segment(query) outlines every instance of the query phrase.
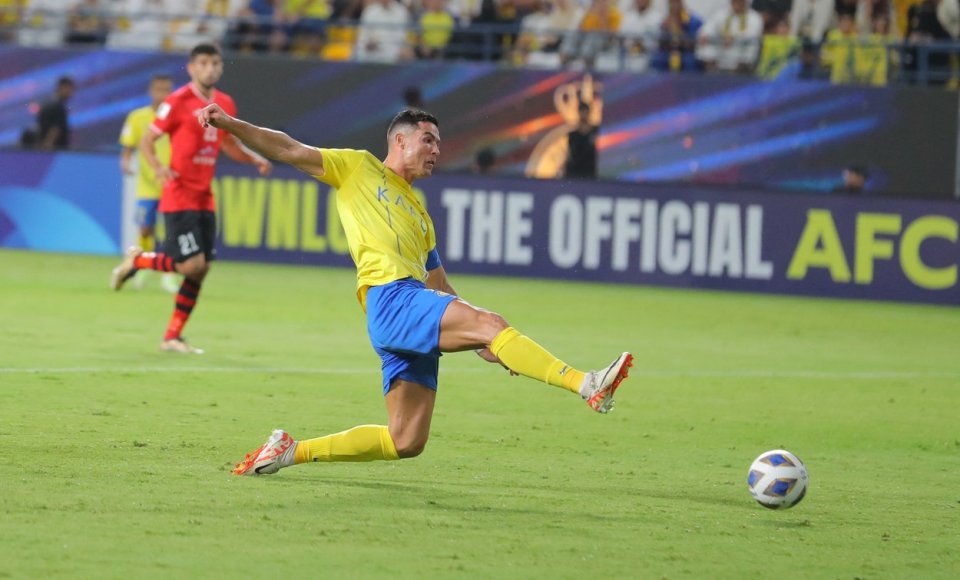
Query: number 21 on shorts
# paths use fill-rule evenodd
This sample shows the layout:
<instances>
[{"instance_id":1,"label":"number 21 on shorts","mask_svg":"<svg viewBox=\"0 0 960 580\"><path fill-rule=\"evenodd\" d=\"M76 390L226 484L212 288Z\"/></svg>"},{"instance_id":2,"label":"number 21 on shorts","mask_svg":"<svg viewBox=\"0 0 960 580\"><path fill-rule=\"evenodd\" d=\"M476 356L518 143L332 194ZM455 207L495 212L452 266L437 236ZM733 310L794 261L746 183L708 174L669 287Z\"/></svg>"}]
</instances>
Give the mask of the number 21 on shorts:
<instances>
[{"instance_id":1,"label":"number 21 on shorts","mask_svg":"<svg viewBox=\"0 0 960 580\"><path fill-rule=\"evenodd\" d=\"M193 231L188 233L179 235L177 239L180 247L181 255L187 256L195 253L199 251L199 247L195 239Z\"/></svg>"}]
</instances>

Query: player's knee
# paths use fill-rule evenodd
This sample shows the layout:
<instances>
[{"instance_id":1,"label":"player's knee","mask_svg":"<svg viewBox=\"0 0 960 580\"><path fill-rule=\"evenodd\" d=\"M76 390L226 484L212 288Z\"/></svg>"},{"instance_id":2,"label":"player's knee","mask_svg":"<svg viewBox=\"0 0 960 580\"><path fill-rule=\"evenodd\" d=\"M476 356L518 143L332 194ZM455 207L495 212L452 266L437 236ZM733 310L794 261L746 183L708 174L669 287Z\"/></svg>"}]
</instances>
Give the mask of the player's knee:
<instances>
[{"instance_id":1,"label":"player's knee","mask_svg":"<svg viewBox=\"0 0 960 580\"><path fill-rule=\"evenodd\" d=\"M180 263L177 267L178 272L188 278L196 282L202 281L206 274L209 268L208 264L204 261L187 260L187 261Z\"/></svg>"},{"instance_id":2,"label":"player's knee","mask_svg":"<svg viewBox=\"0 0 960 580\"><path fill-rule=\"evenodd\" d=\"M391 434L397 454L401 458L410 458L418 456L422 453L426 445L428 437L426 434L400 432L402 433L395 433L391 432Z\"/></svg>"},{"instance_id":3,"label":"player's knee","mask_svg":"<svg viewBox=\"0 0 960 580\"><path fill-rule=\"evenodd\" d=\"M411 442L396 446L397 454L400 458L412 458L420 455L424 451L426 444L425 440L421 442Z\"/></svg>"}]
</instances>

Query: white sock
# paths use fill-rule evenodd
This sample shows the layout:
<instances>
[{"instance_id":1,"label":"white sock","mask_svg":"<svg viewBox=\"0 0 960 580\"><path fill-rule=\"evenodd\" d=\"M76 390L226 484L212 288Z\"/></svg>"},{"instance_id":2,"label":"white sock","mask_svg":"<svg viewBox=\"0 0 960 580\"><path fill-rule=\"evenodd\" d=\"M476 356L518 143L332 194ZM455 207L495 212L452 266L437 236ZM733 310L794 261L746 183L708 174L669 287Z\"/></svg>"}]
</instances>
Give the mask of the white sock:
<instances>
[{"instance_id":1,"label":"white sock","mask_svg":"<svg viewBox=\"0 0 960 580\"><path fill-rule=\"evenodd\" d=\"M584 374L584 378L581 385L579 389L580 394L583 399L587 399L591 396L593 388L593 380L594 372L587 372Z\"/></svg>"},{"instance_id":2,"label":"white sock","mask_svg":"<svg viewBox=\"0 0 960 580\"><path fill-rule=\"evenodd\" d=\"M294 464L295 452L298 444L295 440L288 448L280 457L278 461L280 468L284 468L290 466Z\"/></svg>"}]
</instances>

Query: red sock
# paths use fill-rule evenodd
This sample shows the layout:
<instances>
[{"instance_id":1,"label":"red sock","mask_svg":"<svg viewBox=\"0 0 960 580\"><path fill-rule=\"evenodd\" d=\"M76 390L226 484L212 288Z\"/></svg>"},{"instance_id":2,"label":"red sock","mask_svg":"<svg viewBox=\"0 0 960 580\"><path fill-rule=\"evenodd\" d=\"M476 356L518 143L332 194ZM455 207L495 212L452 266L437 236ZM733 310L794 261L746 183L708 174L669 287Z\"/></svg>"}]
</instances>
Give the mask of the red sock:
<instances>
[{"instance_id":1,"label":"red sock","mask_svg":"<svg viewBox=\"0 0 960 580\"><path fill-rule=\"evenodd\" d=\"M134 267L138 269L147 269L165 272L171 272L175 271L175 265L171 257L161 252L144 252L134 258Z\"/></svg>"},{"instance_id":2,"label":"red sock","mask_svg":"<svg viewBox=\"0 0 960 580\"><path fill-rule=\"evenodd\" d=\"M175 307L163 340L168 340L179 338L183 328L187 322L196 303L200 288L200 284L191 280L184 278L175 300Z\"/></svg>"}]
</instances>

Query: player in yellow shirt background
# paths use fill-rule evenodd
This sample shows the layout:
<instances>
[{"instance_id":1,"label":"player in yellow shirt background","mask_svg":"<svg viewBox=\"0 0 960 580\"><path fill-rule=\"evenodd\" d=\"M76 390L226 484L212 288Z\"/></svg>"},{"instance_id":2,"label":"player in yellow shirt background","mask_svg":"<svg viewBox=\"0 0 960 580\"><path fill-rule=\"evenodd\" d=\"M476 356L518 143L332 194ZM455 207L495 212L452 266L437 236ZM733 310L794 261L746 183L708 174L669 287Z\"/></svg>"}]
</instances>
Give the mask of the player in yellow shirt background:
<instances>
[{"instance_id":1,"label":"player in yellow shirt background","mask_svg":"<svg viewBox=\"0 0 960 580\"><path fill-rule=\"evenodd\" d=\"M438 254L432 220L411 189L413 181L431 175L439 157L440 137L437 119L426 112L408 109L397 114L387 130L388 154L383 162L368 151L314 148L304 145L281 132L255 126L230 116L214 103L199 113L200 124L226 130L261 155L293 166L336 189L337 208L358 273L357 296L366 313L369 339L381 359L388 425L364 425L319 438L296 441L286 432L277 428L264 445L246 456L232 472L238 475L267 475L292 465L310 462L392 460L419 456L427 442L435 401L440 353L475 350L484 360L502 364L513 374L526 376L579 394L593 410L606 414L613 406L613 396L632 363L632 354L624 352L605 368L586 373L569 366L509 325L500 315L460 300L448 279Z\"/></svg>"},{"instance_id":2,"label":"player in yellow shirt background","mask_svg":"<svg viewBox=\"0 0 960 580\"><path fill-rule=\"evenodd\" d=\"M148 88L151 103L130 112L125 119L119 140L121 146L120 167L123 175L136 175L136 218L139 231L139 247L146 252L154 251L156 243L158 206L163 184L156 176L150 165L139 151L138 145L144 134L156 117L156 110L173 89L172 76L158 73L151 78ZM171 150L169 138L165 135L157 143L156 153L159 161L165 166L169 166L170 162ZM176 293L179 287L175 274L167 273L161 279L161 285L167 292ZM142 287L147 270L140 270L133 280L135 287ZM135 164L133 155L137 152Z\"/></svg>"}]
</instances>

